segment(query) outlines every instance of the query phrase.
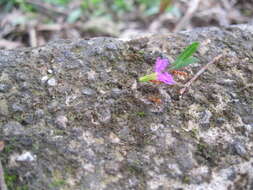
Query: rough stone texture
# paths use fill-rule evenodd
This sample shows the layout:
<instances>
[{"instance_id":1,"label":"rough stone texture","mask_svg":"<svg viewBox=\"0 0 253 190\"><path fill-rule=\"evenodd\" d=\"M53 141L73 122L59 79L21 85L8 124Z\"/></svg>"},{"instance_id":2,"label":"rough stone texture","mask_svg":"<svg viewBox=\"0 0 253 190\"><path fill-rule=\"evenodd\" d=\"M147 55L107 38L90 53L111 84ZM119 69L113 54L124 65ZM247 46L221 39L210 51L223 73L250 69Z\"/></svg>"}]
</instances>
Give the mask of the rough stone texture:
<instances>
[{"instance_id":1,"label":"rough stone texture","mask_svg":"<svg viewBox=\"0 0 253 190\"><path fill-rule=\"evenodd\" d=\"M7 183L10 189L53 190L59 189L84 190L124 190L131 189L164 190L184 189L201 190L216 189L223 190L253 189L253 69L253 26L240 25L222 29L214 28L207 28L191 31L139 39L128 42L110 38L96 38L88 40L60 41L50 43L43 47L4 51L0 51L0 140L4 140L6 144L5 150L1 155L5 171ZM156 58L162 56L174 60L181 50L193 41L202 42L197 55L201 62L185 68L189 75L186 79L177 75L176 80L183 84L205 64L219 54L223 54L223 58L217 63L210 66L191 87L185 95L180 97L178 91L183 86L169 86L164 84L142 83L137 82L138 77L151 72Z\"/></svg>"}]
</instances>

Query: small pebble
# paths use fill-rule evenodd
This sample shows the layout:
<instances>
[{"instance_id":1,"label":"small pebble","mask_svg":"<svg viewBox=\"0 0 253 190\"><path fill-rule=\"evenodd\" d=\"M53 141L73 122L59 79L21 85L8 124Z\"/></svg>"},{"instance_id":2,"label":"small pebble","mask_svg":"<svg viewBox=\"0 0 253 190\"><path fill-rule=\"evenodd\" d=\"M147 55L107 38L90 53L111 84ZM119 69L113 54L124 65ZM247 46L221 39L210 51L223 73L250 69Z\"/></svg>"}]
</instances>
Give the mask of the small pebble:
<instances>
[{"instance_id":1,"label":"small pebble","mask_svg":"<svg viewBox=\"0 0 253 190\"><path fill-rule=\"evenodd\" d=\"M47 76L43 76L41 79L41 80L43 83L47 81L49 77Z\"/></svg>"},{"instance_id":2,"label":"small pebble","mask_svg":"<svg viewBox=\"0 0 253 190\"><path fill-rule=\"evenodd\" d=\"M56 86L57 84L57 82L55 78L52 78L48 80L47 83L49 86Z\"/></svg>"},{"instance_id":3,"label":"small pebble","mask_svg":"<svg viewBox=\"0 0 253 190\"><path fill-rule=\"evenodd\" d=\"M37 157L33 155L29 152L24 152L23 154L19 155L16 159L16 161L23 162L27 161L30 162L34 161L36 158Z\"/></svg>"},{"instance_id":4,"label":"small pebble","mask_svg":"<svg viewBox=\"0 0 253 190\"><path fill-rule=\"evenodd\" d=\"M206 111L202 112L202 115L200 121L201 124L206 124L210 123L210 120L212 116L212 113L208 110L204 110Z\"/></svg>"},{"instance_id":5,"label":"small pebble","mask_svg":"<svg viewBox=\"0 0 253 190\"><path fill-rule=\"evenodd\" d=\"M234 143L233 146L236 153L241 156L245 156L247 153L245 146L246 145L243 145L240 141L239 143L238 141Z\"/></svg>"},{"instance_id":6,"label":"small pebble","mask_svg":"<svg viewBox=\"0 0 253 190\"><path fill-rule=\"evenodd\" d=\"M4 93L8 92L11 87L10 86L10 85L2 83L0 83L0 92Z\"/></svg>"},{"instance_id":7,"label":"small pebble","mask_svg":"<svg viewBox=\"0 0 253 190\"><path fill-rule=\"evenodd\" d=\"M3 126L2 127L4 134L4 135L8 136L11 135L9 136L14 135L21 135L25 133L25 130L23 126L19 123L15 121L11 121L7 123Z\"/></svg>"},{"instance_id":8,"label":"small pebble","mask_svg":"<svg viewBox=\"0 0 253 190\"><path fill-rule=\"evenodd\" d=\"M96 91L90 88L86 88L82 90L82 94L85 95L91 96L95 94L96 92Z\"/></svg>"},{"instance_id":9,"label":"small pebble","mask_svg":"<svg viewBox=\"0 0 253 190\"><path fill-rule=\"evenodd\" d=\"M57 117L55 121L55 122L59 128L63 129L66 128L68 120L65 116L61 115Z\"/></svg>"},{"instance_id":10,"label":"small pebble","mask_svg":"<svg viewBox=\"0 0 253 190\"><path fill-rule=\"evenodd\" d=\"M116 175L117 173L120 169L120 163L113 161L109 161L107 162L106 162L104 167L106 172L107 173L111 175Z\"/></svg>"},{"instance_id":11,"label":"small pebble","mask_svg":"<svg viewBox=\"0 0 253 190\"><path fill-rule=\"evenodd\" d=\"M11 105L11 108L13 112L24 112L25 110L25 106L18 103L15 103Z\"/></svg>"}]
</instances>

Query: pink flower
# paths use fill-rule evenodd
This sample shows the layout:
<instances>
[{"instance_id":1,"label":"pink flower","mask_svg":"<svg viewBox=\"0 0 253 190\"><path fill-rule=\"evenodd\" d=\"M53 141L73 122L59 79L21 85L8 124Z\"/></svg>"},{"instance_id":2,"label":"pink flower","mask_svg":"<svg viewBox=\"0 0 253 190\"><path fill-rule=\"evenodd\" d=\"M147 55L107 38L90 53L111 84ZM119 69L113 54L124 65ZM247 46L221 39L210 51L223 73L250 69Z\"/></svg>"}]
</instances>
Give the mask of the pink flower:
<instances>
[{"instance_id":1,"label":"pink flower","mask_svg":"<svg viewBox=\"0 0 253 190\"><path fill-rule=\"evenodd\" d=\"M149 82L147 81L154 82L163 82L169 85L175 84L176 82L174 80L172 75L167 72L165 72L166 68L169 64L167 59L162 59L159 57L158 57L155 64L154 73L147 75L144 76L139 78L139 81L142 82Z\"/></svg>"},{"instance_id":2,"label":"pink flower","mask_svg":"<svg viewBox=\"0 0 253 190\"><path fill-rule=\"evenodd\" d=\"M175 82L172 75L167 72L165 72L166 67L170 64L169 63L167 59L161 59L159 56L156 61L154 70L156 74L156 80L158 80L165 83L169 85L175 84Z\"/></svg>"}]
</instances>

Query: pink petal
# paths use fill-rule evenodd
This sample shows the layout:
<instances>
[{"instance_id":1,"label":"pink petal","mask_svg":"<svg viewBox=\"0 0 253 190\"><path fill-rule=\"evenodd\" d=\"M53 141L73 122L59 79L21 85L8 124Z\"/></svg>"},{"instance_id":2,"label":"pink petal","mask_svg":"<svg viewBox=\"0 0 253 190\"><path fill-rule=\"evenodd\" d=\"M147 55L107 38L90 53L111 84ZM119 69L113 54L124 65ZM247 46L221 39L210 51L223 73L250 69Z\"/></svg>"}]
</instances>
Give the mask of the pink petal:
<instances>
[{"instance_id":1,"label":"pink petal","mask_svg":"<svg viewBox=\"0 0 253 190\"><path fill-rule=\"evenodd\" d=\"M164 73L157 73L157 78L158 80L170 85L177 83L175 82L172 75L166 72Z\"/></svg>"},{"instance_id":2,"label":"pink petal","mask_svg":"<svg viewBox=\"0 0 253 190\"><path fill-rule=\"evenodd\" d=\"M164 71L168 65L169 64L167 59L162 59L159 57L158 57L155 64L155 72L159 73L160 72Z\"/></svg>"}]
</instances>

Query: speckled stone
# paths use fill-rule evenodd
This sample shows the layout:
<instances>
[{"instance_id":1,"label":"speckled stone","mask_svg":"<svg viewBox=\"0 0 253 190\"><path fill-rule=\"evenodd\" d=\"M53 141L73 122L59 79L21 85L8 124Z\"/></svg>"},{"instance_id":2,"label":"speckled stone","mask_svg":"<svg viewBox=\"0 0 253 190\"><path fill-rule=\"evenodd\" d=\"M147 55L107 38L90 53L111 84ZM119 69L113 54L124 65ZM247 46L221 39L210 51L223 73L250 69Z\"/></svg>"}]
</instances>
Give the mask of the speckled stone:
<instances>
[{"instance_id":1,"label":"speckled stone","mask_svg":"<svg viewBox=\"0 0 253 190\"><path fill-rule=\"evenodd\" d=\"M1 83L0 84L0 93L5 93L9 91L11 87L9 84Z\"/></svg>"},{"instance_id":2,"label":"speckled stone","mask_svg":"<svg viewBox=\"0 0 253 190\"><path fill-rule=\"evenodd\" d=\"M21 104L17 103L15 103L11 105L11 108L13 112L24 112L25 110L25 106Z\"/></svg>"},{"instance_id":3,"label":"speckled stone","mask_svg":"<svg viewBox=\"0 0 253 190\"><path fill-rule=\"evenodd\" d=\"M96 92L96 91L90 88L86 88L82 90L82 94L85 95L91 96L95 94Z\"/></svg>"},{"instance_id":4,"label":"speckled stone","mask_svg":"<svg viewBox=\"0 0 253 190\"><path fill-rule=\"evenodd\" d=\"M58 127L62 129L66 128L67 126L68 119L63 115L59 115L59 117L58 115L55 121Z\"/></svg>"},{"instance_id":5,"label":"speckled stone","mask_svg":"<svg viewBox=\"0 0 253 190\"><path fill-rule=\"evenodd\" d=\"M6 136L13 135L20 135L25 134L25 128L19 123L15 121L11 121L5 124L0 128L2 128L4 133Z\"/></svg>"},{"instance_id":6,"label":"speckled stone","mask_svg":"<svg viewBox=\"0 0 253 190\"><path fill-rule=\"evenodd\" d=\"M246 156L247 152L245 146L245 145L238 141L237 141L233 143L233 147L236 153L241 156Z\"/></svg>"},{"instance_id":7,"label":"speckled stone","mask_svg":"<svg viewBox=\"0 0 253 190\"><path fill-rule=\"evenodd\" d=\"M88 39L59 40L40 47L15 50L0 50L0 84L9 84L12 88L0 91L0 140L5 141L6 147L1 157L5 172L17 177L16 183L22 188L41 190L69 189L106 190L153 190L170 189L205 190L203 189L235 190L240 189L251 190L253 182L253 154L252 109L253 101L252 97L253 55L253 26L242 25L221 28L207 28L181 32L176 34L157 35L124 42L117 39L100 37ZM177 85L156 84L149 82L139 83L138 78L153 71L154 63L157 57L163 57L174 61L182 49L194 41L198 41L202 44L195 56L199 58L199 63L183 68L190 75L183 77L175 77ZM183 84L190 80L197 71L219 54L226 54L217 62L209 66L183 95L178 94Z\"/></svg>"},{"instance_id":8,"label":"speckled stone","mask_svg":"<svg viewBox=\"0 0 253 190\"><path fill-rule=\"evenodd\" d=\"M47 82L48 85L51 86L56 86L57 84L57 80L54 78L50 78Z\"/></svg>"},{"instance_id":9,"label":"speckled stone","mask_svg":"<svg viewBox=\"0 0 253 190\"><path fill-rule=\"evenodd\" d=\"M0 100L0 115L5 116L7 116L9 114L7 101L4 99L2 100Z\"/></svg>"}]
</instances>

